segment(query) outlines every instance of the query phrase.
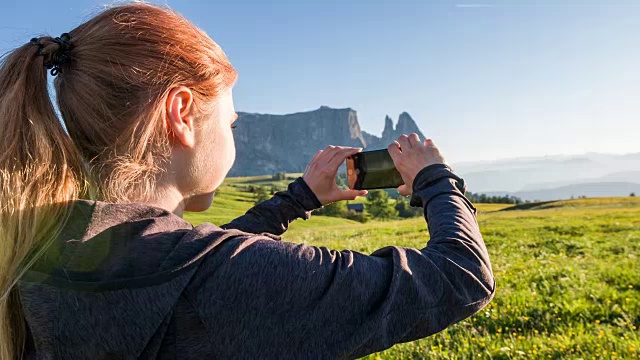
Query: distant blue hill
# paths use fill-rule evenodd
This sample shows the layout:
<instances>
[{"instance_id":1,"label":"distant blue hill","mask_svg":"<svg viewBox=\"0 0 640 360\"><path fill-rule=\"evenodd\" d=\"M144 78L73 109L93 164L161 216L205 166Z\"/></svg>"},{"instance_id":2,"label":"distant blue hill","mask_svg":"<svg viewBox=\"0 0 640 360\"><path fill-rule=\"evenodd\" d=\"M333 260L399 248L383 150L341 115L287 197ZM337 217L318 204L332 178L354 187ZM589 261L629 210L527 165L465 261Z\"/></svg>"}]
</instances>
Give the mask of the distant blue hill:
<instances>
[{"instance_id":1,"label":"distant blue hill","mask_svg":"<svg viewBox=\"0 0 640 360\"><path fill-rule=\"evenodd\" d=\"M636 184L640 184L640 153L620 155L590 153L581 155L563 156L551 156L532 158L511 159L488 162L464 163L452 164L454 170L466 180L468 190L475 193L514 194L520 194L524 197L539 196L539 199L570 198L573 192L574 196L584 195L591 196L625 196L631 191L639 192Z\"/></svg>"},{"instance_id":2,"label":"distant blue hill","mask_svg":"<svg viewBox=\"0 0 640 360\"><path fill-rule=\"evenodd\" d=\"M488 192L487 195L510 195L518 197L524 200L536 201L559 200L565 199L576 198L581 196L594 197L629 196L632 192L640 197L640 183L622 182L594 182L592 183L581 183L568 185L552 188L515 192Z\"/></svg>"}]
</instances>

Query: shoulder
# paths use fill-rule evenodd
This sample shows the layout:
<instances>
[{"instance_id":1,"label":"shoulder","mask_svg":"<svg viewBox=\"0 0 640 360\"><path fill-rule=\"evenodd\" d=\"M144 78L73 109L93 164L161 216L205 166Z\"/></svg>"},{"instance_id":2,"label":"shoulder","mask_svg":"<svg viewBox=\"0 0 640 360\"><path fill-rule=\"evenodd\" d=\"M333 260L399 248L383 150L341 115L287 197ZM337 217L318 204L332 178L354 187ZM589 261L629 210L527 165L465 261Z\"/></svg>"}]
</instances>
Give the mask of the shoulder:
<instances>
[{"instance_id":1,"label":"shoulder","mask_svg":"<svg viewBox=\"0 0 640 360\"><path fill-rule=\"evenodd\" d=\"M188 273L214 248L226 240L235 237L249 237L253 235L233 230L224 230L212 224L205 224L195 227L177 216L165 210L140 204L115 204L86 201L76 201L72 205L69 219L53 241L34 250L34 254L40 252L24 280L28 282L41 282L67 288L82 290L108 290L124 288L151 286Z\"/></svg>"}]
</instances>

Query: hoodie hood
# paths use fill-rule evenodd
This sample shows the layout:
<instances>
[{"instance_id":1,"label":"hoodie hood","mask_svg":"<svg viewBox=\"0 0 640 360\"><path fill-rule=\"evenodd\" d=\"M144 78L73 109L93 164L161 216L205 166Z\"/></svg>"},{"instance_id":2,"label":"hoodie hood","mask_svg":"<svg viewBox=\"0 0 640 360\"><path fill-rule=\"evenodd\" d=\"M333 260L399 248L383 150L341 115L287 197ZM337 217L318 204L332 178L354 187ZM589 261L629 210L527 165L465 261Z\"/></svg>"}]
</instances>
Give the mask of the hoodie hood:
<instances>
[{"instance_id":1,"label":"hoodie hood","mask_svg":"<svg viewBox=\"0 0 640 360\"><path fill-rule=\"evenodd\" d=\"M40 355L47 353L56 358L90 358L145 358L157 351L177 301L203 257L222 241L241 232L225 230L211 224L204 224L195 228L178 216L162 209L142 204L118 204L79 200L71 203L72 208L71 216L58 238L20 281L19 290L31 342L27 347L35 347Z\"/></svg>"}]
</instances>

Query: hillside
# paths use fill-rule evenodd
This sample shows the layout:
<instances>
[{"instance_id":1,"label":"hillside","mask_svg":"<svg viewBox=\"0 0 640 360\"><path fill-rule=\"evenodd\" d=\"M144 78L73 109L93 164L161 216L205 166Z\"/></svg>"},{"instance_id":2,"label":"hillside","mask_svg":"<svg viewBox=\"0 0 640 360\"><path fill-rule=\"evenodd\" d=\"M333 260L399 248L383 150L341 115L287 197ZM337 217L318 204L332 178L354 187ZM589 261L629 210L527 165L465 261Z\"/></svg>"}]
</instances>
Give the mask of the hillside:
<instances>
[{"instance_id":1,"label":"hillside","mask_svg":"<svg viewBox=\"0 0 640 360\"><path fill-rule=\"evenodd\" d=\"M192 220L194 224L209 222L220 225L242 215L255 204L255 194L246 190L251 186L259 186L269 190L279 191L286 188L290 182L303 174L300 173L289 173L284 180L273 180L272 175L240 177L227 177L223 184L216 192L212 206L208 211L201 213L189 213L188 218ZM478 211L484 213L496 211L531 210L537 210L571 208L605 208L628 207L640 207L640 197L604 197L581 199L545 201L517 205L501 204L475 204ZM314 216L313 223L331 221L319 216ZM362 197L351 202L365 202L366 198ZM341 219L335 219L343 221L347 224L355 222L349 220Z\"/></svg>"},{"instance_id":2,"label":"hillside","mask_svg":"<svg viewBox=\"0 0 640 360\"><path fill-rule=\"evenodd\" d=\"M226 178L222 186L216 191L212 207L205 212L197 213L187 213L185 216L192 224L197 225L204 222L209 222L218 225L225 224L238 217L243 215L247 210L254 206L255 200L255 194L248 191L249 186L260 186L266 188L269 192L272 187L277 191L284 189L294 180L303 174L287 174L285 180L273 180L271 176L239 177L232 177ZM321 225L327 223L335 224L339 223L343 223L347 224L356 222L349 220L316 216L314 220L313 226Z\"/></svg>"},{"instance_id":3,"label":"hillside","mask_svg":"<svg viewBox=\"0 0 640 360\"><path fill-rule=\"evenodd\" d=\"M189 213L185 216L195 225L205 222L210 222L219 225L224 224L242 215L253 206L256 198L254 193L247 191L250 186L260 186L270 191L272 188L277 191L285 189L289 183L303 174L299 173L289 173L284 180L273 180L272 175L258 176L236 177L230 177L226 178L223 184L215 193L212 207L206 211L201 213ZM475 204L479 212L487 212L500 210L511 206L507 204ZM315 226L314 224L329 222L341 221L348 225L356 222L349 220L332 218L328 219L321 216L314 216L312 222L309 226ZM350 202L354 203L358 203L367 201L364 196ZM390 202L396 201L390 198Z\"/></svg>"},{"instance_id":4,"label":"hillside","mask_svg":"<svg viewBox=\"0 0 640 360\"><path fill-rule=\"evenodd\" d=\"M602 197L598 198L592 198L567 200L547 201L515 205L504 208L503 211L522 210L534 210L557 209L593 208L618 208L623 207L625 208L640 207L640 197Z\"/></svg>"}]
</instances>

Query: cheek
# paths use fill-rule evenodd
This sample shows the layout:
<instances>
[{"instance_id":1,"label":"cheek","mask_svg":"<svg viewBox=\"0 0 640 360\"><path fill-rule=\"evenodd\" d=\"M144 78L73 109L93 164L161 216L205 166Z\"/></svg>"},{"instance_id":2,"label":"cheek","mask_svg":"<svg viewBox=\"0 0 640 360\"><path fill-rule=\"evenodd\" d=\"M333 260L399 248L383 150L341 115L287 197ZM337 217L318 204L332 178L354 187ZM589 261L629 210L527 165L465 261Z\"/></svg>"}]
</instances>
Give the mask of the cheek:
<instances>
[{"instance_id":1,"label":"cheek","mask_svg":"<svg viewBox=\"0 0 640 360\"><path fill-rule=\"evenodd\" d=\"M232 159L235 160L236 154L235 139L234 141L233 133L230 138L229 144L230 152L229 150Z\"/></svg>"},{"instance_id":2,"label":"cheek","mask_svg":"<svg viewBox=\"0 0 640 360\"><path fill-rule=\"evenodd\" d=\"M207 140L207 146L206 155L208 158L206 162L220 171L225 170L224 168L229 165L230 160L232 163L235 159L236 152L235 143L233 135L233 130L228 125L224 128L219 126L212 130L212 136Z\"/></svg>"},{"instance_id":3,"label":"cheek","mask_svg":"<svg viewBox=\"0 0 640 360\"><path fill-rule=\"evenodd\" d=\"M231 130L221 129L215 140L215 144L213 144L209 150L209 159L208 163L218 172L224 172L224 176L229 171L235 161L236 151L235 142Z\"/></svg>"}]
</instances>

